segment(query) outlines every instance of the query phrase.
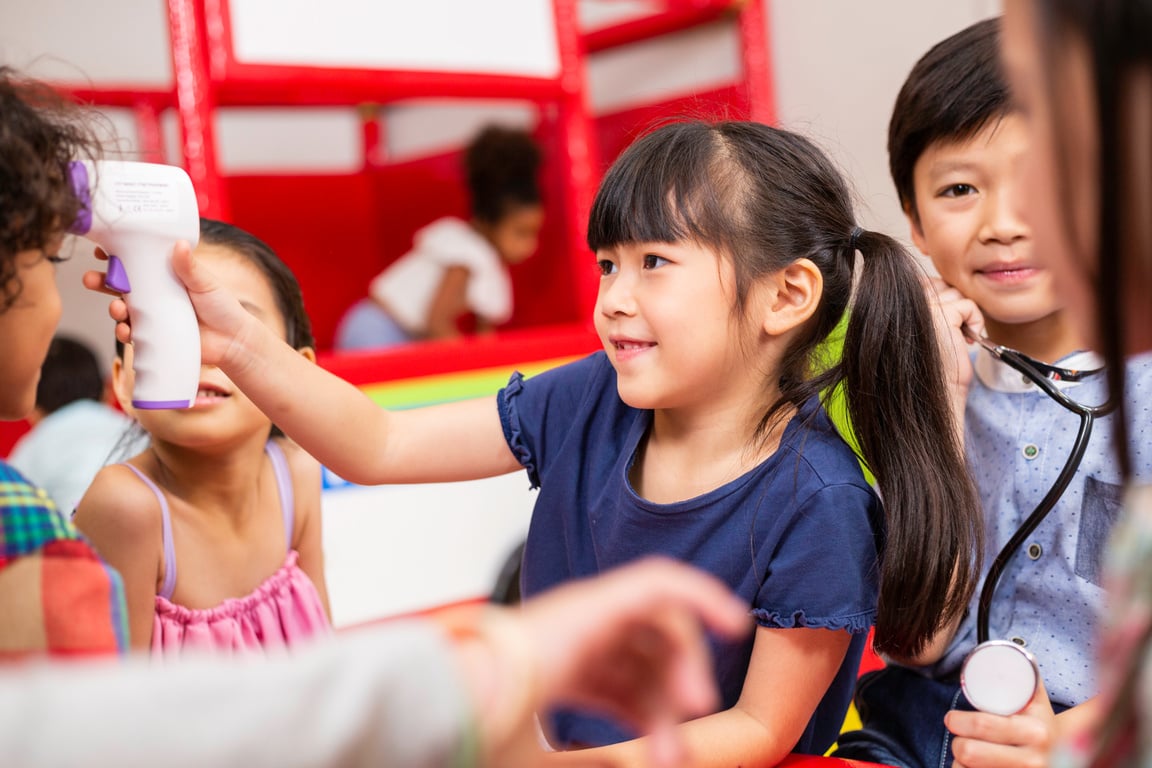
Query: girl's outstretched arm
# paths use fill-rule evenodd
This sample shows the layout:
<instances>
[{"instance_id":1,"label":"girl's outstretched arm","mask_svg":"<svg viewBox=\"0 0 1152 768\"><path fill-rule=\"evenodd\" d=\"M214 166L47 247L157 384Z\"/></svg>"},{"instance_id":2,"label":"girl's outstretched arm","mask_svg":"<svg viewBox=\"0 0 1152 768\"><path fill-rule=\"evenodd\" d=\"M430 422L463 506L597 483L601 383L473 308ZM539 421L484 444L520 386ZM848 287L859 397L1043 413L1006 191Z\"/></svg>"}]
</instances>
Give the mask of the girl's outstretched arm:
<instances>
[{"instance_id":1,"label":"girl's outstretched arm","mask_svg":"<svg viewBox=\"0 0 1152 768\"><path fill-rule=\"evenodd\" d=\"M448 481L480 478L511 472L521 468L505 441L493 397L424 409L390 412L382 409L352 385L308 361L241 306L237 299L220 286L211 271L195 259L187 243L179 243L173 252L173 269L186 286L201 324L202 362L219 367L289 436L330 469L350 481L364 484ZM118 321L117 339L130 342L127 308L121 300L113 300L109 313ZM103 274L89 271L84 282L91 289L103 290Z\"/></svg>"},{"instance_id":2,"label":"girl's outstretched arm","mask_svg":"<svg viewBox=\"0 0 1152 768\"><path fill-rule=\"evenodd\" d=\"M678 731L687 753L681 765L693 768L728 768L735 765L774 765L791 752L840 667L852 637L845 631L806 628L770 629L761 627L757 629L750 663L739 702L730 709L681 724ZM596 764L621 767L643 765L650 753L649 736L624 743L594 749L555 753L549 763L559 766Z\"/></svg>"}]
</instances>

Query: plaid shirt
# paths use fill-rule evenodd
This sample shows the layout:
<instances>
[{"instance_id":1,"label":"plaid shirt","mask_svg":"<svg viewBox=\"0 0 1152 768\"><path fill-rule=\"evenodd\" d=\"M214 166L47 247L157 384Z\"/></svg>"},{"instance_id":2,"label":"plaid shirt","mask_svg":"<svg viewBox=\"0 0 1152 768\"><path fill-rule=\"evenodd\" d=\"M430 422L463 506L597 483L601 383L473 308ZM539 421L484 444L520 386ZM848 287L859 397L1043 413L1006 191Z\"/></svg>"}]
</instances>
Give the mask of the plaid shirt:
<instances>
[{"instance_id":1,"label":"plaid shirt","mask_svg":"<svg viewBox=\"0 0 1152 768\"><path fill-rule=\"evenodd\" d=\"M66 517L57 511L48 494L32 485L5 462L0 461L0 659L43 653L72 656L126 651L128 643L127 617L120 575L103 561Z\"/></svg>"}]
</instances>

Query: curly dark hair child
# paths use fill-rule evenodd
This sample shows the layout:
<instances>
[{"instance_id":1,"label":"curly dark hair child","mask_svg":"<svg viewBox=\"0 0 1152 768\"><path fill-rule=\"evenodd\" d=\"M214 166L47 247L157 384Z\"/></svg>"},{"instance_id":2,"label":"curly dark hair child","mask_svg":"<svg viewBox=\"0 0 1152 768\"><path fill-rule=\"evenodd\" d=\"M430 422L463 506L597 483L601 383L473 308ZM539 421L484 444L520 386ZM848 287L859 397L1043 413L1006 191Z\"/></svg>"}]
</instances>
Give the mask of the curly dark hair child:
<instances>
[{"instance_id":1,"label":"curly dark hair child","mask_svg":"<svg viewBox=\"0 0 1152 768\"><path fill-rule=\"evenodd\" d=\"M480 131L467 146L463 160L473 215L480 221L491 224L500 220L513 208L537 205L542 201L537 178L542 152L527 131L492 124Z\"/></svg>"},{"instance_id":2,"label":"curly dark hair child","mask_svg":"<svg viewBox=\"0 0 1152 768\"><path fill-rule=\"evenodd\" d=\"M83 114L47 85L24 77L9 67L0 67L0 169L0 209L5 213L0 219L0 312L7 310L21 293L14 257L20 252L42 249L71 224L82 204L73 189L68 172L69 161L97 157L100 144Z\"/></svg>"}]
</instances>

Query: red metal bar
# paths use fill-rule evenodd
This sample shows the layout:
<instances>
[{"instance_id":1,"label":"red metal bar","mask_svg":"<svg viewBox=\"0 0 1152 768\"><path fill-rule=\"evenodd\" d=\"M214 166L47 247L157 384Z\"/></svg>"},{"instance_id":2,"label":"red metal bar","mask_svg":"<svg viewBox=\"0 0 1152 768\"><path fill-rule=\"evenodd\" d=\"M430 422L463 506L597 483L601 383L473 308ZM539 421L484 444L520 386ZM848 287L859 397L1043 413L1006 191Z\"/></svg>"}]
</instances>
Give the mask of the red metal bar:
<instances>
[{"instance_id":1,"label":"red metal bar","mask_svg":"<svg viewBox=\"0 0 1152 768\"><path fill-rule=\"evenodd\" d=\"M168 8L177 104L181 122L185 166L195 187L201 215L226 220L228 209L224 186L218 174L214 125L215 102L209 77L196 0L168 0Z\"/></svg>"},{"instance_id":2,"label":"red metal bar","mask_svg":"<svg viewBox=\"0 0 1152 768\"><path fill-rule=\"evenodd\" d=\"M740 36L743 76L751 120L771 124L776 120L773 76L767 26L766 0L744 0L738 23Z\"/></svg>"},{"instance_id":3,"label":"red metal bar","mask_svg":"<svg viewBox=\"0 0 1152 768\"><path fill-rule=\"evenodd\" d=\"M668 10L661 13L632 19L598 29L590 30L582 35L586 51L591 53L642 41L687 29L716 20L726 13L737 9L743 4L743 0L695 0L691 3L669 3Z\"/></svg>"},{"instance_id":4,"label":"red metal bar","mask_svg":"<svg viewBox=\"0 0 1152 768\"><path fill-rule=\"evenodd\" d=\"M217 97L219 105L278 106L338 106L370 101L382 104L411 98L466 98L521 99L539 102L554 100L559 94L557 80L511 75L390 70L347 69L263 64L241 64L229 62L227 80L217 82Z\"/></svg>"},{"instance_id":5,"label":"red metal bar","mask_svg":"<svg viewBox=\"0 0 1152 768\"><path fill-rule=\"evenodd\" d=\"M231 16L227 0L203 0L204 14L204 41L207 57L208 75L215 84L227 81L229 64L233 57L230 43L231 37Z\"/></svg>"},{"instance_id":6,"label":"red metal bar","mask_svg":"<svg viewBox=\"0 0 1152 768\"><path fill-rule=\"evenodd\" d=\"M59 92L79 102L99 106L133 108L141 104L146 104L159 111L176 106L175 94L169 89L161 90L146 86L136 87L126 84L117 84L104 87L83 86L78 87L63 83L59 83L52 86Z\"/></svg>"},{"instance_id":7,"label":"red metal bar","mask_svg":"<svg viewBox=\"0 0 1152 768\"><path fill-rule=\"evenodd\" d=\"M373 103L366 103L359 106L358 111L361 122L362 142L362 166L365 171L384 165L385 149L383 145L382 126L380 121L379 106Z\"/></svg>"},{"instance_id":8,"label":"red metal bar","mask_svg":"<svg viewBox=\"0 0 1152 768\"><path fill-rule=\"evenodd\" d=\"M134 112L137 134L137 142L141 156L147 162L161 163L166 162L159 116L159 110L152 104L142 100L135 105Z\"/></svg>"},{"instance_id":9,"label":"red metal bar","mask_svg":"<svg viewBox=\"0 0 1152 768\"><path fill-rule=\"evenodd\" d=\"M560 138L567 150L567 174L565 180L565 219L568 232L571 283L577 296L576 307L581 319L591 317L598 288L586 239L587 225L598 179L599 164L594 129L587 105L583 42L578 27L576 0L553 0L561 71L560 82L562 95L557 106Z\"/></svg>"}]
</instances>

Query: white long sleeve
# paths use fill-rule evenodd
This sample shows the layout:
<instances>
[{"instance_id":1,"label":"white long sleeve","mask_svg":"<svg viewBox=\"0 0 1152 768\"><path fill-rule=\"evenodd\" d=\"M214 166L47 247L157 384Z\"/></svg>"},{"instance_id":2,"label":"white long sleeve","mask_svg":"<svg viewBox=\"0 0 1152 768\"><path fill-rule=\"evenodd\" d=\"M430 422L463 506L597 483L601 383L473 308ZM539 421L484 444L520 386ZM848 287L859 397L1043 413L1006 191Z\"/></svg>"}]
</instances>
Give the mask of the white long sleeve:
<instances>
[{"instance_id":1,"label":"white long sleeve","mask_svg":"<svg viewBox=\"0 0 1152 768\"><path fill-rule=\"evenodd\" d=\"M30 766L214 766L383 766L399 768L469 765L476 759L467 733L471 709L448 641L432 627L413 622L357 631L288 656L243 659L197 658L161 665L142 657L92 663L33 663L0 670L0 759L5 765Z\"/></svg>"}]
</instances>

